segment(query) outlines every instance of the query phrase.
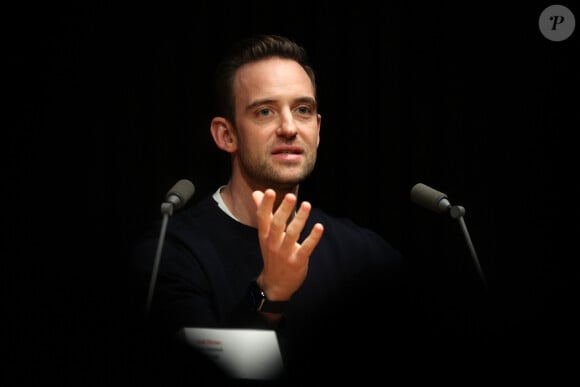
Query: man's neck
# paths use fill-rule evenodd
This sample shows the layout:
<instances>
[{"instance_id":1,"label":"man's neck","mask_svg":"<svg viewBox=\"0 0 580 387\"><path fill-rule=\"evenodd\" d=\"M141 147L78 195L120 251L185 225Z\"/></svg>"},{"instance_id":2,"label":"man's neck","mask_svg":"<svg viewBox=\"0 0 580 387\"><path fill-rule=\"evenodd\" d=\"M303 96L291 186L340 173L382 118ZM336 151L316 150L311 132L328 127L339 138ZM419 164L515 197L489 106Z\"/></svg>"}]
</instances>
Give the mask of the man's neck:
<instances>
[{"instance_id":1,"label":"man's neck","mask_svg":"<svg viewBox=\"0 0 580 387\"><path fill-rule=\"evenodd\" d=\"M244 180L232 177L220 193L225 204L231 213L243 224L256 228L258 227L256 211L256 205L252 197L252 192L256 190L264 191L266 189L272 187L265 187L251 186ZM274 212L288 192L298 195L298 184L292 190L276 190L276 199L274 205Z\"/></svg>"}]
</instances>

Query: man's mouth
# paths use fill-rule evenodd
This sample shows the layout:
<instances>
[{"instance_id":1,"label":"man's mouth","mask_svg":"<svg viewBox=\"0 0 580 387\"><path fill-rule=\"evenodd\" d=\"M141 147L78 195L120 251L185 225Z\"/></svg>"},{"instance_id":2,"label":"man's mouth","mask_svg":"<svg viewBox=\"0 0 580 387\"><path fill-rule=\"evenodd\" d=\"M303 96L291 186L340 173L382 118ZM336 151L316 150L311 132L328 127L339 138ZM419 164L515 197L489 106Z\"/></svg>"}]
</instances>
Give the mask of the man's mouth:
<instances>
[{"instance_id":1,"label":"man's mouth","mask_svg":"<svg viewBox=\"0 0 580 387\"><path fill-rule=\"evenodd\" d=\"M301 159L303 153L304 153L302 149L298 147L285 146L276 148L272 151L272 155L273 155L275 159L283 161L297 161Z\"/></svg>"},{"instance_id":2,"label":"man's mouth","mask_svg":"<svg viewBox=\"0 0 580 387\"><path fill-rule=\"evenodd\" d=\"M275 148L271 153L275 155L280 154L288 154L299 155L303 153L302 149L298 147L277 147L279 148Z\"/></svg>"}]
</instances>

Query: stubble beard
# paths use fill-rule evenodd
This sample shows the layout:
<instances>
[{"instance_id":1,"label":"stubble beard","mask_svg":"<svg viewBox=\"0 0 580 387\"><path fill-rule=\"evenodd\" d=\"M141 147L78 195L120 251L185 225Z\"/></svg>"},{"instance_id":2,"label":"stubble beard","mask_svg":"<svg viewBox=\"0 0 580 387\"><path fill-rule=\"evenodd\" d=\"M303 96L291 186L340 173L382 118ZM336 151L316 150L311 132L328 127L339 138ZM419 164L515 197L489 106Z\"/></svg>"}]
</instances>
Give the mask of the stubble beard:
<instances>
[{"instance_id":1,"label":"stubble beard","mask_svg":"<svg viewBox=\"0 0 580 387\"><path fill-rule=\"evenodd\" d=\"M277 190L289 190L305 180L312 172L314 168L316 159L316 152L302 155L306 158L299 165L293 164L290 166L286 166L282 163L274 163L270 160L260 160L247 156L240 158L240 166L246 175L252 180L263 186Z\"/></svg>"}]
</instances>

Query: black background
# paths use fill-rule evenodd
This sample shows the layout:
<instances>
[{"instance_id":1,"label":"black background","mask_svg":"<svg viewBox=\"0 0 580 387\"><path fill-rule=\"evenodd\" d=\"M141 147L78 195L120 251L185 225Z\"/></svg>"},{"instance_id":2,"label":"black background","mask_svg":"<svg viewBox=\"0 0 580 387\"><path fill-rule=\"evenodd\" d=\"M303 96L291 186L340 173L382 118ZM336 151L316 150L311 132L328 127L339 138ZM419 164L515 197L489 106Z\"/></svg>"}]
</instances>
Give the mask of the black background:
<instances>
[{"instance_id":1,"label":"black background","mask_svg":"<svg viewBox=\"0 0 580 387\"><path fill-rule=\"evenodd\" d=\"M238 38L257 32L285 34L305 45L317 74L322 125L318 164L312 176L301 187L301 196L332 214L347 217L380 233L405 255L415 268L418 296L428 312L433 334L459 341L472 337L488 337L499 346L496 355L524 354L541 362L558 358L564 371L577 334L578 283L577 222L578 169L576 132L578 128L578 31L562 43L550 41L539 32L538 17L549 2L501 3L362 3L338 5L333 2L285 3L258 1L228 3L215 1L210 4L125 2L121 4L90 2L11 6L4 12L5 91L8 101L4 139L7 246L1 270L9 286L9 327L6 339L15 346L16 377L44 381L54 377L62 384L107 385L122 378L132 353L125 339L133 330L127 319L126 258L132 240L148 220L157 218L165 193L178 179L189 178L197 188L192 204L226 182L230 159L215 147L209 134L213 70L224 50ZM409 201L410 188L419 181L446 193L452 203L466 207L466 224L487 280L486 307L481 309L481 284L457 221L417 206ZM580 7L565 3L578 18Z\"/></svg>"}]
</instances>

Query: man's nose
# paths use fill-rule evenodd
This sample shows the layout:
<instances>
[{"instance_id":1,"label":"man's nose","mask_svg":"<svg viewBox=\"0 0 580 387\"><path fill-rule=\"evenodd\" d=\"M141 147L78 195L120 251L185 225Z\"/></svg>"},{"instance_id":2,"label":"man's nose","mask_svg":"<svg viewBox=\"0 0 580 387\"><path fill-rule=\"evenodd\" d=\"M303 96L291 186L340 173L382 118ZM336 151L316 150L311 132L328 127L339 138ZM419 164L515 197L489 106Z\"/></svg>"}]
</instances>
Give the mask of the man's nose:
<instances>
[{"instance_id":1,"label":"man's nose","mask_svg":"<svg viewBox=\"0 0 580 387\"><path fill-rule=\"evenodd\" d=\"M295 137L297 133L297 129L294 118L290 111L286 111L281 115L281 119L280 124L277 130L277 135L283 137L287 138L291 138Z\"/></svg>"}]
</instances>

